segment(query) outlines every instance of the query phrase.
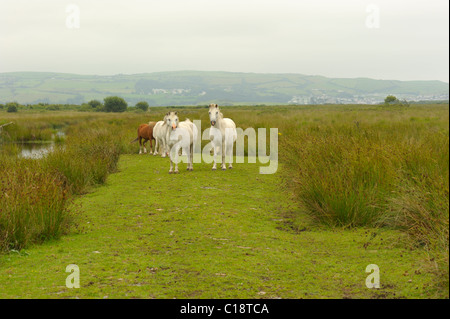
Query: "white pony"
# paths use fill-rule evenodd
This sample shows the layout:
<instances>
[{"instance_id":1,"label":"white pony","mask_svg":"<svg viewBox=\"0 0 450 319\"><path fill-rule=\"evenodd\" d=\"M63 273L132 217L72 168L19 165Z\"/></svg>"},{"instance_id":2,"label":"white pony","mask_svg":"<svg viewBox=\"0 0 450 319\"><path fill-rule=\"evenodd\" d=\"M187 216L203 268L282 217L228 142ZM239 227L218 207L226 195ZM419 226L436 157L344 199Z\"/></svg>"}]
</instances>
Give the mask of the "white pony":
<instances>
[{"instance_id":1,"label":"white pony","mask_svg":"<svg viewBox=\"0 0 450 319\"><path fill-rule=\"evenodd\" d=\"M165 117L165 122L168 128L166 133L165 142L170 159L170 168L169 173L179 173L178 169L178 165L177 161L173 161L178 154L178 150L172 151L173 146L177 145L179 147L187 154L188 160L187 170L192 172L193 168L193 147L198 135L198 131L196 126L188 119L184 120L186 121L179 122L178 113L176 112L168 112ZM173 170L173 162L175 162L175 170Z\"/></svg>"},{"instance_id":2,"label":"white pony","mask_svg":"<svg viewBox=\"0 0 450 319\"><path fill-rule=\"evenodd\" d=\"M165 157L168 153L167 148L165 141L166 141L165 138L167 134L167 132L169 128L166 124L166 116L165 116L163 121L158 121L155 125L153 129L153 136L155 139L155 150L153 154L153 155L157 155L159 151L159 148L162 148L162 153L161 157Z\"/></svg>"},{"instance_id":3,"label":"white pony","mask_svg":"<svg viewBox=\"0 0 450 319\"><path fill-rule=\"evenodd\" d=\"M209 104L209 116L211 125L210 132L210 139L213 146L214 152L214 162L212 170L216 170L216 155L219 149L222 155L222 170L226 170L225 155L228 154L229 156L229 169L232 169L233 155L233 145L237 138L237 134L235 122L229 118L224 118L217 104ZM218 133L218 132L220 131L220 137Z\"/></svg>"}]
</instances>

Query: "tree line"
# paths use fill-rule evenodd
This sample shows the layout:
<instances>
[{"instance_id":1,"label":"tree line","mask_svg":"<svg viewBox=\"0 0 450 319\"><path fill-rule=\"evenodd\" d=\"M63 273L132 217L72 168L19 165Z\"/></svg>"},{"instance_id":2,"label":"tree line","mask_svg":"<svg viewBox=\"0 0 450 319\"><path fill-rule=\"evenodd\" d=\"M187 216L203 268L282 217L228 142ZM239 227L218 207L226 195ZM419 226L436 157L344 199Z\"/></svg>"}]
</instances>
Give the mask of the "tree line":
<instances>
[{"instance_id":1,"label":"tree line","mask_svg":"<svg viewBox=\"0 0 450 319\"><path fill-rule=\"evenodd\" d=\"M35 109L57 110L64 109L78 109L82 111L110 112L125 112L129 107L127 102L123 98L116 96L111 96L104 98L103 102L96 100L92 100L86 103L79 105L58 104L40 103L33 105L22 105L17 102L9 102L5 104L0 104L0 109L4 109L8 112L12 113L17 112L22 108ZM147 111L149 109L149 105L147 101L143 101L136 103L135 108L137 110Z\"/></svg>"}]
</instances>

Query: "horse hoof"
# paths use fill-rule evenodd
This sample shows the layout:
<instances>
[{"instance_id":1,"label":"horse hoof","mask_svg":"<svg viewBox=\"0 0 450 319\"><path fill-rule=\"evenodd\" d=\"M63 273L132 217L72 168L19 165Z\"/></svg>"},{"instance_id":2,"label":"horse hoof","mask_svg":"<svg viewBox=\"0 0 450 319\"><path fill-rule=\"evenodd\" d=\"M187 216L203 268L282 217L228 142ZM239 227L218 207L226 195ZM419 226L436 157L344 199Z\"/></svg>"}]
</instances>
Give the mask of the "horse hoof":
<instances>
[{"instance_id":1,"label":"horse hoof","mask_svg":"<svg viewBox=\"0 0 450 319\"><path fill-rule=\"evenodd\" d=\"M234 167L231 166L227 169L232 169Z\"/></svg>"},{"instance_id":2,"label":"horse hoof","mask_svg":"<svg viewBox=\"0 0 450 319\"><path fill-rule=\"evenodd\" d=\"M214 171L217 169L214 167L211 169Z\"/></svg>"},{"instance_id":3,"label":"horse hoof","mask_svg":"<svg viewBox=\"0 0 450 319\"><path fill-rule=\"evenodd\" d=\"M222 167L222 170L226 170L227 169Z\"/></svg>"},{"instance_id":4,"label":"horse hoof","mask_svg":"<svg viewBox=\"0 0 450 319\"><path fill-rule=\"evenodd\" d=\"M178 174L180 172L177 170L173 173Z\"/></svg>"},{"instance_id":5,"label":"horse hoof","mask_svg":"<svg viewBox=\"0 0 450 319\"><path fill-rule=\"evenodd\" d=\"M173 172L174 171L169 171L169 174L172 174Z\"/></svg>"}]
</instances>

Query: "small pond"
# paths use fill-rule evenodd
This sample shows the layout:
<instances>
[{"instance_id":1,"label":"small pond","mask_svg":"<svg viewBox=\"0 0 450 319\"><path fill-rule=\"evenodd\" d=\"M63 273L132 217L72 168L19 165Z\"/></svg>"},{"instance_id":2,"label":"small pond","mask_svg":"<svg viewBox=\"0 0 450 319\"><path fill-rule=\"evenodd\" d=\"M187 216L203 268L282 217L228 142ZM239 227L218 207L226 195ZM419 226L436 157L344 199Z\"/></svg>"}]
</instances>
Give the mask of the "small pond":
<instances>
[{"instance_id":1,"label":"small pond","mask_svg":"<svg viewBox=\"0 0 450 319\"><path fill-rule=\"evenodd\" d=\"M31 142L20 143L16 143L10 144L17 148L17 152L18 156L24 158L39 159L45 157L49 153L53 151L55 146L55 141L54 143L55 137L61 138L65 136L64 132L59 131L53 136L53 140L49 141Z\"/></svg>"},{"instance_id":2,"label":"small pond","mask_svg":"<svg viewBox=\"0 0 450 319\"><path fill-rule=\"evenodd\" d=\"M52 142L48 143L23 143L17 144L21 149L19 156L25 158L39 159L45 156L54 149L54 144L55 143Z\"/></svg>"}]
</instances>

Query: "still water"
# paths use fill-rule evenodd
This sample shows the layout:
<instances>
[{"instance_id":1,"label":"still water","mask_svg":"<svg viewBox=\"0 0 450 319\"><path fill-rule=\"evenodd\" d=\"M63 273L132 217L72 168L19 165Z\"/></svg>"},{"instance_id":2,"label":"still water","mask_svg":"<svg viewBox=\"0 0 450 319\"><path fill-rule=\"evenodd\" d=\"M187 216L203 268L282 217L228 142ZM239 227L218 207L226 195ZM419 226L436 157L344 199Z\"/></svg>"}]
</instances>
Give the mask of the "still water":
<instances>
[{"instance_id":1,"label":"still water","mask_svg":"<svg viewBox=\"0 0 450 319\"><path fill-rule=\"evenodd\" d=\"M6 147L11 147L14 149L14 153L18 154L18 156L24 158L39 159L45 157L49 153L53 151L55 147L55 137L54 135L53 140L40 142L15 143L7 144L2 144ZM65 136L64 132L57 131L56 136L60 138ZM0 142L0 152L2 148L2 145Z\"/></svg>"},{"instance_id":2,"label":"still water","mask_svg":"<svg viewBox=\"0 0 450 319\"><path fill-rule=\"evenodd\" d=\"M45 156L54 149L54 143L24 143L16 145L21 149L19 153L19 156L23 158L28 158L37 159L41 158Z\"/></svg>"}]
</instances>

